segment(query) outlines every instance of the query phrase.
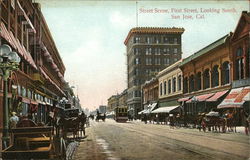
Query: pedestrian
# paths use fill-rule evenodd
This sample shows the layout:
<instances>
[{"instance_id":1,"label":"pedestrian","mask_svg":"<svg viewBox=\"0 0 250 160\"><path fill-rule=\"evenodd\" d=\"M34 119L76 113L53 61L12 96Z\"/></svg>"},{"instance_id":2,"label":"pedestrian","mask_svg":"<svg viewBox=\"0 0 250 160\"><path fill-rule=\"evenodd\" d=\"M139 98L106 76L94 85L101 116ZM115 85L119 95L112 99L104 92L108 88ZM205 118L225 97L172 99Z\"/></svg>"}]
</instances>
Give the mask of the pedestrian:
<instances>
[{"instance_id":1,"label":"pedestrian","mask_svg":"<svg viewBox=\"0 0 250 160\"><path fill-rule=\"evenodd\" d=\"M250 130L249 131L250 117L250 113L248 116L247 113L245 113L246 120L245 121L245 131L246 135L248 135Z\"/></svg>"},{"instance_id":2,"label":"pedestrian","mask_svg":"<svg viewBox=\"0 0 250 160\"><path fill-rule=\"evenodd\" d=\"M16 112L12 112L11 114L13 115L11 116L9 122L10 120L10 128L16 128L16 126L19 120L19 118L20 117L16 116Z\"/></svg>"}]
</instances>

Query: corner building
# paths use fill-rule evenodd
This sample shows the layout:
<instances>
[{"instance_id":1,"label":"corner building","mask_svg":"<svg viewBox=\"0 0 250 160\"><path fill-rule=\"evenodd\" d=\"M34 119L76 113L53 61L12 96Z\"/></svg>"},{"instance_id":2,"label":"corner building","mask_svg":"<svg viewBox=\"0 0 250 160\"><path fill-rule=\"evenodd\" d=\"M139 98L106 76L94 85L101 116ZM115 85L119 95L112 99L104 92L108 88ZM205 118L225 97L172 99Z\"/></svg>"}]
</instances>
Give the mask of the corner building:
<instances>
[{"instance_id":1,"label":"corner building","mask_svg":"<svg viewBox=\"0 0 250 160\"><path fill-rule=\"evenodd\" d=\"M127 102L129 114L134 118L137 118L137 113L142 110L141 97L141 85L145 83L146 80L150 80L154 76L160 71L181 59L182 51L182 45L181 36L184 31L184 28L168 28L146 27L137 27L130 30L125 40L124 44L126 45L127 61L127 71L128 97Z\"/></svg>"}]
</instances>

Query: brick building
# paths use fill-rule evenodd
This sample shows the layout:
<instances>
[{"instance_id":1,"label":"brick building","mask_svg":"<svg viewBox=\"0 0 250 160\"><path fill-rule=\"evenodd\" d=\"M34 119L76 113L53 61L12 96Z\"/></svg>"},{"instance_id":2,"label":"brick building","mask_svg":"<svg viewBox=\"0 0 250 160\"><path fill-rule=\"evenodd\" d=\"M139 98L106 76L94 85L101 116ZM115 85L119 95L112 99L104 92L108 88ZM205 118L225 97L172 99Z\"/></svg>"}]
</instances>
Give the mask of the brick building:
<instances>
[{"instance_id":1,"label":"brick building","mask_svg":"<svg viewBox=\"0 0 250 160\"><path fill-rule=\"evenodd\" d=\"M63 90L65 82L64 78L65 68L63 63L42 13L39 3L34 3L30 0L4 0L0 2L1 11L0 18L0 45L7 44L20 56L21 60L19 67L19 70L12 72L8 81L8 102L9 112L16 111L20 116L30 114L35 115L33 120L37 122L42 122L46 123L47 114L56 104L60 98L66 96ZM3 80L0 76L0 129L2 134L3 124Z\"/></svg>"}]
</instances>

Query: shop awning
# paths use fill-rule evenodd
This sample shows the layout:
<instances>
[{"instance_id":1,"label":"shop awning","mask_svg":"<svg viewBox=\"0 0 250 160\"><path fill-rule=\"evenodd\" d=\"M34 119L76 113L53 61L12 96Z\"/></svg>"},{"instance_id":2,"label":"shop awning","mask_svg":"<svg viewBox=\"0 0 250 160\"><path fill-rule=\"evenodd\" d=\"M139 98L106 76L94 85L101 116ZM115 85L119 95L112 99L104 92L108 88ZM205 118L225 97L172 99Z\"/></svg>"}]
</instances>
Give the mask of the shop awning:
<instances>
[{"instance_id":1,"label":"shop awning","mask_svg":"<svg viewBox=\"0 0 250 160\"><path fill-rule=\"evenodd\" d=\"M211 97L206 100L208 102L215 102L229 91L227 90L219 92L216 93Z\"/></svg>"},{"instance_id":2,"label":"shop awning","mask_svg":"<svg viewBox=\"0 0 250 160\"><path fill-rule=\"evenodd\" d=\"M157 104L158 103L153 103L152 105L151 103L150 113L156 108Z\"/></svg>"},{"instance_id":3,"label":"shop awning","mask_svg":"<svg viewBox=\"0 0 250 160\"><path fill-rule=\"evenodd\" d=\"M144 114L148 109L145 109L139 112L138 111L139 116L140 114Z\"/></svg>"},{"instance_id":4,"label":"shop awning","mask_svg":"<svg viewBox=\"0 0 250 160\"><path fill-rule=\"evenodd\" d=\"M206 101L206 100L214 95L214 93L209 93L211 94L206 94L192 97L191 99L186 102L187 103L197 102L201 102Z\"/></svg>"},{"instance_id":5,"label":"shop awning","mask_svg":"<svg viewBox=\"0 0 250 160\"><path fill-rule=\"evenodd\" d=\"M154 113L170 113L178 109L179 106L172 106L168 107L161 107L151 112Z\"/></svg>"},{"instance_id":6,"label":"shop awning","mask_svg":"<svg viewBox=\"0 0 250 160\"><path fill-rule=\"evenodd\" d=\"M178 99L178 102L183 102L187 101L192 97L186 97Z\"/></svg>"},{"instance_id":7,"label":"shop awning","mask_svg":"<svg viewBox=\"0 0 250 160\"><path fill-rule=\"evenodd\" d=\"M245 101L250 101L250 92L242 99Z\"/></svg>"},{"instance_id":8,"label":"shop awning","mask_svg":"<svg viewBox=\"0 0 250 160\"><path fill-rule=\"evenodd\" d=\"M232 89L228 95L226 97L221 103L221 104L218 105L217 108L238 108L242 107L242 106L245 101L244 102L244 98L250 91L250 87L244 87L246 88L241 87L243 88L238 88Z\"/></svg>"}]
</instances>

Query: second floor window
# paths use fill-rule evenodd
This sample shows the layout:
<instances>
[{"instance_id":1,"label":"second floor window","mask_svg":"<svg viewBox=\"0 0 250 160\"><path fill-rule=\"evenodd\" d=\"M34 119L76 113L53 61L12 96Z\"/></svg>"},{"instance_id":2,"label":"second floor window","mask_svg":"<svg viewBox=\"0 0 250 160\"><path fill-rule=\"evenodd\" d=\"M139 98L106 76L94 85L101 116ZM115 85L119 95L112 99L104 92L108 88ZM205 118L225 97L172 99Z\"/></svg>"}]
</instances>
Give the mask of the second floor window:
<instances>
[{"instance_id":1,"label":"second floor window","mask_svg":"<svg viewBox=\"0 0 250 160\"><path fill-rule=\"evenodd\" d=\"M168 94L172 93L171 92L171 80L168 80Z\"/></svg>"}]
</instances>

